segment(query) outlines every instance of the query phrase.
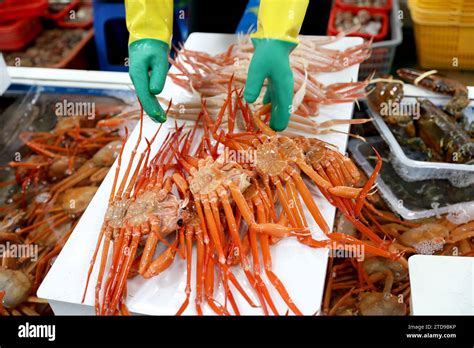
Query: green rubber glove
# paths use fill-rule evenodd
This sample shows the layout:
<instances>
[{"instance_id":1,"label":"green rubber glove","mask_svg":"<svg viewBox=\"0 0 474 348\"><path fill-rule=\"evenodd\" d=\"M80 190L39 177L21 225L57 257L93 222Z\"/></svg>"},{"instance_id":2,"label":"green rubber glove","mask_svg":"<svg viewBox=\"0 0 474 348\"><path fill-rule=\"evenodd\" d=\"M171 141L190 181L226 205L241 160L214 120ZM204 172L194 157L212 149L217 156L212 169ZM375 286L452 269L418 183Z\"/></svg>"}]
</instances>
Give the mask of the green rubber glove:
<instances>
[{"instance_id":1,"label":"green rubber glove","mask_svg":"<svg viewBox=\"0 0 474 348\"><path fill-rule=\"evenodd\" d=\"M162 123L166 121L166 116L164 111L154 95L160 94L163 89L165 82L169 65L168 62L169 46L165 42L154 39L140 39L129 44L129 65L130 63L129 73L139 99L145 111L153 121Z\"/></svg>"},{"instance_id":2,"label":"green rubber glove","mask_svg":"<svg viewBox=\"0 0 474 348\"><path fill-rule=\"evenodd\" d=\"M293 74L290 66L289 57L290 53L296 46L296 44L285 41L273 39L252 39L255 50L249 67L247 80L245 85L244 98L249 103L253 103L259 96L265 79L268 79L267 91L263 101L265 104L271 102L272 106L270 122L270 127L276 131L281 131L287 128L291 112L294 87L294 83Z\"/></svg>"}]
</instances>

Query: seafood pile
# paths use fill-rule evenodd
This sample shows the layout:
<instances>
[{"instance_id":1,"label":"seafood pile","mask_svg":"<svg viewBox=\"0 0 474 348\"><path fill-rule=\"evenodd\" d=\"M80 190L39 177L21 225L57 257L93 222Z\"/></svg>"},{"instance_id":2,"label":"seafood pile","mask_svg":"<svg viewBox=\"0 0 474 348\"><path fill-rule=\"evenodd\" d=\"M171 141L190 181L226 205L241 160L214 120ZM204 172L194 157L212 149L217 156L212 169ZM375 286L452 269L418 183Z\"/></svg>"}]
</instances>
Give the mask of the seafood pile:
<instances>
[{"instance_id":1,"label":"seafood pile","mask_svg":"<svg viewBox=\"0 0 474 348\"><path fill-rule=\"evenodd\" d=\"M142 139L142 130L140 126L138 139L127 162L119 155L114 182L109 197L109 204L91 261L85 291L91 285L95 285L95 310L98 315L129 314L126 305L127 279L136 276L147 278L160 276L178 256L186 260L186 299L176 313L182 314L190 302L190 294L194 292L196 313L203 314L203 307L206 303L215 313L223 315L240 314L235 296L241 295L252 307L260 307L263 314L279 314L268 289L273 286L293 314L301 314L285 287L271 268L271 245L285 238L294 238L309 248L362 247L367 253L393 260L401 258L400 251L369 228L362 214L381 163L363 186L357 186L361 175L351 160L342 154L333 146L315 138L277 134L266 125L270 111L270 104L252 112L242 100L239 92L230 85L226 101L238 99L237 108L229 108L227 101L219 111L219 117L214 121L208 113L206 99L202 100L198 121L192 129L177 126L168 135L156 153L150 150L156 136L146 140L147 146L141 153L136 152ZM337 207L360 234L359 238L332 231L323 217L310 191L311 186L317 187L330 203ZM241 269L252 288L252 295L246 292L235 276L236 268ZM242 115L244 127L221 127L223 118L234 122L237 114ZM225 302L220 304L215 298L215 282L223 286ZM322 231L328 239L317 240L311 235L317 230ZM204 134L195 140L198 125L204 129ZM93 267L99 267L96 280L91 278ZM165 251L156 253L159 242L166 246ZM192 260L192 248L196 248L196 261ZM195 284L191 284L191 272L195 272ZM305 210L310 212L311 220L304 215ZM229 157L229 151L240 155Z\"/></svg>"},{"instance_id":2,"label":"seafood pile","mask_svg":"<svg viewBox=\"0 0 474 348\"><path fill-rule=\"evenodd\" d=\"M367 41L359 45L353 46L344 50L331 49L323 46L341 39L355 28L353 28L337 36L325 38L300 37L300 43L290 55L290 61L295 83L294 88L295 92L289 126L290 129L318 133L331 126L335 123L328 122L324 124L319 123L309 117L318 115L320 105L351 102L366 95L365 89L367 81L357 82L337 83L325 85L318 80L318 73L339 71L360 63L368 58L371 52L371 42ZM208 114L215 120L223 104L227 99L229 80L232 80L232 88L239 91L228 104L228 108L238 108L236 104L240 102L238 96L242 93L247 76L247 72L253 52L253 46L248 35L242 35L236 44L230 45L224 53L213 55L202 52L189 50L181 46L175 59L170 59L171 64L177 68L178 73L168 73L174 83L193 93L195 97L191 102L173 106L169 113L173 117L189 120L196 120L200 112L200 101L202 97L206 98ZM253 112L264 104L262 96L250 107ZM161 100L166 104L168 100Z\"/></svg>"},{"instance_id":3,"label":"seafood pile","mask_svg":"<svg viewBox=\"0 0 474 348\"><path fill-rule=\"evenodd\" d=\"M94 286L95 310L97 315L127 315L127 280L136 277L149 278L162 276L178 257L186 261L186 299L176 310L177 315L183 314L193 299L196 312L203 315L205 305L219 315L240 314L236 299L240 295L250 306L260 308L262 314L279 314L269 290L272 286L293 314L302 314L284 285L272 269L271 246L284 238L293 238L307 247L352 250L356 247L362 249L363 263L353 259L332 260L330 267L344 267L348 281L345 285L344 278L329 280L323 310L324 314L340 314L350 305L357 305L351 314L408 314L409 300L407 256L416 253L439 253L450 246L462 247L466 255L472 251L472 229L470 224L459 226L420 222L406 222L376 204L375 180L383 162L374 148L377 163L371 176L362 181L362 174L352 161L330 144L290 132L275 134L267 125L271 107L260 102L254 108L243 102L242 93L252 49L246 36L238 44L230 46L225 53L215 56L181 48L178 57L170 62L180 71L170 75L174 82L194 94L196 99L184 105L161 99L168 106L167 115L175 118L194 121L191 128L185 123L170 130L158 151L152 151L152 145L161 127L151 139L142 139L142 127L130 159L119 156L107 210L90 263L83 300L90 286ZM321 48L332 39L304 39L292 55L292 67L295 74L295 96L291 127L300 130L310 130L314 135L323 132L323 127L307 116L317 115L320 104L354 100L366 93L360 91L368 82L326 86L315 82L315 72L343 69L343 59L349 56L357 63L368 50L367 44L341 52ZM315 188L336 208L344 222L333 231L324 219L310 192ZM234 274L241 269L252 290L247 292ZM327 59L305 60L310 49ZM316 229L322 231L327 239L318 241L312 237ZM225 296L222 303L216 300L218 290ZM116 123L136 114L118 116ZM146 142L146 150L139 152L140 142ZM203 128L203 134L196 139L197 128ZM228 157L229 151L241 155ZM97 278L91 276L98 267ZM309 211L310 219L304 214Z\"/></svg>"},{"instance_id":4,"label":"seafood pile","mask_svg":"<svg viewBox=\"0 0 474 348\"><path fill-rule=\"evenodd\" d=\"M362 6L371 7L385 7L387 4L387 0L342 0L342 3L352 5L359 6L364 7Z\"/></svg>"},{"instance_id":5,"label":"seafood pile","mask_svg":"<svg viewBox=\"0 0 474 348\"><path fill-rule=\"evenodd\" d=\"M250 306L260 308L263 314L279 314L269 290L272 286L293 314L302 314L284 285L272 269L271 246L282 239L293 238L307 247L349 251L359 247L361 258L331 259L330 271L337 276L328 281L323 309L324 314L407 315L409 306L408 256L417 253L425 254L448 253L456 247L460 256L473 254L473 224L455 225L446 220L406 222L387 210L374 190L374 182L383 162L374 148L377 161L372 176L365 178L354 163L331 145L315 138L274 133L267 125L270 104L252 112L241 100L230 110L226 101L220 109L216 121L209 115L205 98L197 121L192 129L176 125L168 134L158 151L154 152L150 148L160 130L150 139L146 139L146 149L138 153L142 135L142 125L130 159L126 163L120 154L105 216L91 261L83 301L89 285L95 285L95 309L97 315L127 315L127 280L134 277L150 278L162 275L178 256L186 261L186 299L176 311L179 316L190 305L193 292L196 312L202 315L205 304L218 315L239 315L236 297L241 296ZM334 230L328 226L310 192L315 186L327 200L338 209L339 221ZM242 115L244 127L222 127L222 119L234 120L238 114ZM246 291L235 276L237 269L242 270L252 291ZM242 98L236 89L228 88L227 101ZM323 231L327 239L315 240L312 234L317 230ZM223 291L224 303L216 300L217 289ZM90 278L94 267L99 267L97 279ZM203 135L195 139L198 126L204 128ZM159 243L167 248L157 253ZM241 156L228 156L231 150ZM191 251L195 248L196 261ZM307 209L311 219L304 214Z\"/></svg>"},{"instance_id":6,"label":"seafood pile","mask_svg":"<svg viewBox=\"0 0 474 348\"><path fill-rule=\"evenodd\" d=\"M467 164L471 164L474 160L474 143L472 135L472 124L465 124L469 121L463 116L463 111L469 103L468 91L466 87L457 81L436 75L436 71L424 72L407 68L396 71L402 81L390 78L374 80L369 87L368 102L370 107L382 116L391 129L400 144L408 146L411 150L425 153L428 161ZM403 95L403 81L415 84L424 88L453 97L442 109L433 104L429 99L418 98L416 102L418 108L413 107L412 110L419 110L418 114L405 112L402 106Z\"/></svg>"},{"instance_id":7,"label":"seafood pile","mask_svg":"<svg viewBox=\"0 0 474 348\"><path fill-rule=\"evenodd\" d=\"M116 101L113 105L98 105L94 118L78 115L53 118L57 121L54 128L49 131L24 131L19 134L24 144L24 148L15 153L11 162L1 169L0 244L1 255L0 276L0 315L46 315L51 313L48 302L36 296L36 291L79 220L106 174L118 155L122 146L122 136L110 117L122 110L125 105Z\"/></svg>"},{"instance_id":8,"label":"seafood pile","mask_svg":"<svg viewBox=\"0 0 474 348\"><path fill-rule=\"evenodd\" d=\"M80 29L49 29L42 32L32 45L21 51L9 52L5 53L5 60L7 65L14 66L28 67L45 66L52 66L57 64L71 53L71 52L77 45L88 33L86 30Z\"/></svg>"},{"instance_id":9,"label":"seafood pile","mask_svg":"<svg viewBox=\"0 0 474 348\"><path fill-rule=\"evenodd\" d=\"M375 182L382 165L382 158L374 147L375 169L367 178L350 159L334 146L317 138L289 132L277 133L268 128L271 106L260 101L253 107L245 103L242 94L252 50L248 36L222 54L214 56L181 48L178 57L172 61L180 73L169 73L173 81L194 94L197 98L184 106L163 99L168 104L167 115L195 122L174 125L166 131L161 125L152 138L143 137L143 109L139 113L138 137L129 158L122 155L128 134L126 126L138 116L136 111L122 112L123 104L97 113L94 119L78 116L60 118L52 131L21 133L20 138L30 152L8 164L7 178L2 180L2 189L10 189L6 202L0 209L0 246L32 247L35 257L18 257L3 252L0 270L0 315L29 315L48 314L48 304L34 294L112 165L117 160L107 208L90 263L84 288L83 303L89 286L94 288L95 311L97 315L128 315L127 300L128 280L135 277L146 279L162 276L178 257L186 261L185 301L175 311L179 316L192 305L201 316L206 306L219 315L239 315L238 297L266 315L280 315L269 289L274 288L291 313L300 316L302 312L272 267L272 246L289 237L308 248L328 248L332 253L360 251L358 257L331 257L322 308L323 315L409 315L410 289L407 258L414 254L474 256L474 225L472 221L456 225L445 217L407 222L392 214L377 193ZM351 101L367 94L364 88L370 83L376 90L367 95L371 106L380 109L383 102L400 101L403 96L402 83L393 79L324 85L316 80L317 72L336 71L366 59L370 53L370 41L342 52L321 47L337 38L323 39L305 38L292 55L291 62L295 77L295 100L290 128L320 135L338 121L318 123L309 117L318 115L319 105ZM448 160L455 155L466 164L472 160L472 149L464 144L468 138L455 126L469 100L462 87L433 75L401 71L400 76L453 96L444 111L426 101L420 101L423 112L419 120L399 118L391 121L397 124L403 119L403 131L418 137L441 158ZM335 228L327 224L312 194L315 189L338 210ZM152 146L160 132L169 132L157 150ZM247 290L235 275L241 272L250 286ZM318 231L324 232L324 240L313 238ZM217 292L223 291L224 302L217 301ZM363 123L367 120L344 121L348 123ZM97 277L91 275L98 268Z\"/></svg>"},{"instance_id":10,"label":"seafood pile","mask_svg":"<svg viewBox=\"0 0 474 348\"><path fill-rule=\"evenodd\" d=\"M336 30L339 32L348 30L355 26L360 26L358 32L374 36L378 34L382 28L382 21L381 16L371 15L369 11L365 10L360 10L354 14L350 11L341 11L336 12L335 22Z\"/></svg>"},{"instance_id":11,"label":"seafood pile","mask_svg":"<svg viewBox=\"0 0 474 348\"><path fill-rule=\"evenodd\" d=\"M403 252L404 257L392 260L376 256L372 256L361 259L352 258L338 259L330 259L327 281L322 310L322 315L409 315L410 285L408 274L408 266L407 259L412 255L416 254L473 257L474 253L474 221L456 225L445 216L408 222L400 219L386 209L381 201L373 197L373 204L383 207L377 210L372 206L365 212L371 228L378 233L392 239L394 247ZM336 230L357 237L358 233L348 223L343 216L339 215L336 225Z\"/></svg>"},{"instance_id":12,"label":"seafood pile","mask_svg":"<svg viewBox=\"0 0 474 348\"><path fill-rule=\"evenodd\" d=\"M358 28L354 27L333 37L317 37L300 36L300 43L290 55L290 62L294 77L294 96L292 104L292 111L288 127L287 134L297 131L315 134L322 134L336 132L332 127L338 124L360 124L370 121L370 119L317 121L313 116L319 116L319 106L356 101L367 95L366 88L370 80L354 82L336 83L325 85L318 80L318 73L339 71L360 63L369 58L371 53L371 40L358 45L352 46L344 50L332 49L324 46L338 41ZM213 121L223 116L222 125L228 125L232 131L237 122L241 128L245 127L242 113L238 112L235 119L227 119L227 114L220 115L220 111L225 103L227 108L239 110L245 103L241 98L247 77L247 72L254 49L248 35L240 35L237 43L230 45L224 53L214 55L199 51L190 50L183 47L176 49L177 53L174 59L170 58L170 62L179 71L167 73L173 82L193 95L183 103L171 103L172 101L162 97L157 97L163 105L171 104L168 115L179 120L197 121L201 111L201 99L206 98L206 111ZM263 90L261 95L253 105L245 105L252 112L263 106ZM128 111L128 118L138 118L140 109ZM227 98L230 86L235 92L231 101Z\"/></svg>"}]
</instances>

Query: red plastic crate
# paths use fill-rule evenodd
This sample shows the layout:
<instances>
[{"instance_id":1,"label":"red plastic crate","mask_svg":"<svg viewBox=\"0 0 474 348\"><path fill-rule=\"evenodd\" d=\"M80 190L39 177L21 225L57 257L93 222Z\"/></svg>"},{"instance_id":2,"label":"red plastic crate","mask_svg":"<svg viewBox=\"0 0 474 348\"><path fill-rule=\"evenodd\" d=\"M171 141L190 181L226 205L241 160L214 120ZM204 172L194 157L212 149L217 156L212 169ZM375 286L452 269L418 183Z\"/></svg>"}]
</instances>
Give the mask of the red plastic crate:
<instances>
[{"instance_id":1,"label":"red plastic crate","mask_svg":"<svg viewBox=\"0 0 474 348\"><path fill-rule=\"evenodd\" d=\"M369 39L373 38L374 43L375 42L383 40L388 34L389 22L389 18L384 10L377 10L370 8L360 8L353 6L343 6L345 7L334 6L331 11L327 31L328 35L334 36L339 33L335 26L336 13L340 11L350 11L355 15L359 11L365 9L373 16L380 16L382 19L382 26L380 31L377 35L373 36L369 34L365 33L357 32L353 32L347 36L355 36L364 38Z\"/></svg>"},{"instance_id":2,"label":"red plastic crate","mask_svg":"<svg viewBox=\"0 0 474 348\"><path fill-rule=\"evenodd\" d=\"M0 50L5 51L12 51L21 50L38 36L42 30L42 26L39 18L28 18L20 20L0 23Z\"/></svg>"},{"instance_id":3,"label":"red plastic crate","mask_svg":"<svg viewBox=\"0 0 474 348\"><path fill-rule=\"evenodd\" d=\"M389 14L392 8L392 0L387 0L386 6L382 7L361 6L360 6L344 3L343 0L335 0L335 5L342 8L347 7L360 9L364 9L368 10L371 9L378 10L382 10Z\"/></svg>"},{"instance_id":4,"label":"red plastic crate","mask_svg":"<svg viewBox=\"0 0 474 348\"><path fill-rule=\"evenodd\" d=\"M69 4L64 7L61 11L56 12L52 12L49 10L45 13L44 17L55 21L59 21L63 19L69 12L77 6L80 2L79 0L72 0Z\"/></svg>"},{"instance_id":5,"label":"red plastic crate","mask_svg":"<svg viewBox=\"0 0 474 348\"><path fill-rule=\"evenodd\" d=\"M4 0L0 2L0 20L4 21L20 19L35 17L38 17L46 13L48 6L48 0Z\"/></svg>"}]
</instances>

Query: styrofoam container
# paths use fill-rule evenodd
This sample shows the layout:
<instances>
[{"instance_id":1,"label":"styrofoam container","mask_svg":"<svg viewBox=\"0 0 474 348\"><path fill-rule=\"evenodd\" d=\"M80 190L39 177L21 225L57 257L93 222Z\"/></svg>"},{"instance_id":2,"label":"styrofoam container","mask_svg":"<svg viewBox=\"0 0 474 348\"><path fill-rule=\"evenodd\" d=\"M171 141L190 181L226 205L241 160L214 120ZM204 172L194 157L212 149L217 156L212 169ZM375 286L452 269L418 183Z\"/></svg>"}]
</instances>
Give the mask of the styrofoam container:
<instances>
[{"instance_id":1,"label":"styrofoam container","mask_svg":"<svg viewBox=\"0 0 474 348\"><path fill-rule=\"evenodd\" d=\"M408 260L409 266L410 286L411 290L410 297L411 315L437 316L441 315L445 316L450 315L474 315L474 258L470 257L430 255L413 255Z\"/></svg>"},{"instance_id":2,"label":"styrofoam container","mask_svg":"<svg viewBox=\"0 0 474 348\"><path fill-rule=\"evenodd\" d=\"M430 202L430 208L428 209L422 207L426 202L420 202L419 207L415 208L400 195L400 191L394 190L394 186L399 184L396 179L389 182L379 173L376 182L379 193L389 206L391 210L408 220L412 220L447 214L450 221L457 224L464 223L474 219L474 197L469 201L457 202L459 201L453 201L449 203ZM374 156L373 152L369 146L372 146L379 149L383 145L384 141L383 137L376 136L366 138L366 143L356 139L349 140L348 148L352 155L354 160L367 175L371 175L375 167L368 161L368 156ZM428 184L433 188L439 186L440 182L436 181ZM420 189L426 182L420 183ZM387 165L389 163L384 163L383 166ZM461 188L452 188L458 190ZM391 161L392 166L395 169Z\"/></svg>"},{"instance_id":3,"label":"styrofoam container","mask_svg":"<svg viewBox=\"0 0 474 348\"><path fill-rule=\"evenodd\" d=\"M11 79L8 73L6 63L4 59L2 54L0 52L0 96L6 91L9 86L11 82Z\"/></svg>"},{"instance_id":4,"label":"styrofoam container","mask_svg":"<svg viewBox=\"0 0 474 348\"><path fill-rule=\"evenodd\" d=\"M384 120L383 117L369 107L367 111L381 135L390 147L392 164L398 175L407 181L416 181L430 179L448 179L454 187L465 187L474 184L474 165L424 161L414 160L408 157L405 153L392 132ZM402 103L409 102L415 102L415 98L410 97L403 99ZM440 105L440 99L433 101L436 105ZM472 109L472 106L467 107Z\"/></svg>"}]
</instances>

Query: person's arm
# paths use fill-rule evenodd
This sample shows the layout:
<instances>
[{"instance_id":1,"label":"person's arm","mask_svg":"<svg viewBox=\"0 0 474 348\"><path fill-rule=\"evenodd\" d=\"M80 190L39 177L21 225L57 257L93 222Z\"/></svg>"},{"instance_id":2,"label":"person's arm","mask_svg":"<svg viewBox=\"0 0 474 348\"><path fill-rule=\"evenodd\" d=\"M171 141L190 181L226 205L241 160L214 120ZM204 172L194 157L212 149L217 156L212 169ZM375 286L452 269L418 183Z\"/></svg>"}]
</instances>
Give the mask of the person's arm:
<instances>
[{"instance_id":1,"label":"person's arm","mask_svg":"<svg viewBox=\"0 0 474 348\"><path fill-rule=\"evenodd\" d=\"M267 91L264 98L264 103L272 102L270 125L272 129L279 131L284 130L288 124L292 106L294 82L289 60L289 55L298 43L297 37L304 19L309 0L261 0L258 15L258 30L251 37L255 50L249 69L244 95L247 102L252 103L259 97L265 79L268 79Z\"/></svg>"},{"instance_id":2,"label":"person's arm","mask_svg":"<svg viewBox=\"0 0 474 348\"><path fill-rule=\"evenodd\" d=\"M135 88L138 97L146 113L154 120L160 122L164 122L166 118L165 114L155 96L161 92L164 86L168 69L168 58L173 26L173 0L125 0L126 14L126 22L128 30L130 34L129 41L129 73Z\"/></svg>"}]
</instances>

